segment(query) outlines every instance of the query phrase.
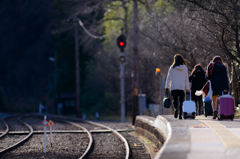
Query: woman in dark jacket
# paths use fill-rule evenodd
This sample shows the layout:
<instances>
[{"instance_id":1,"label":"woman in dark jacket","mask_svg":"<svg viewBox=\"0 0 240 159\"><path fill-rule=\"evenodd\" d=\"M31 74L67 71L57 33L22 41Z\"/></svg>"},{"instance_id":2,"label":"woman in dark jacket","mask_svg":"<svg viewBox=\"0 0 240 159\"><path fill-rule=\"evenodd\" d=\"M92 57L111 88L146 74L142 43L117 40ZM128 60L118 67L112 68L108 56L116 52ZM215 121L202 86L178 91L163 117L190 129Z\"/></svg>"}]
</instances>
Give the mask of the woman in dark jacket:
<instances>
[{"instance_id":1,"label":"woman in dark jacket","mask_svg":"<svg viewBox=\"0 0 240 159\"><path fill-rule=\"evenodd\" d=\"M208 65L207 70L207 75L206 73L207 79L209 79L211 81L212 93L212 99L213 115L213 119L216 119L217 115L217 97L221 96L223 92L226 93L227 93L229 89L229 85L227 73L226 67L223 64L222 58L219 56L215 56L210 64Z\"/></svg>"},{"instance_id":2,"label":"woman in dark jacket","mask_svg":"<svg viewBox=\"0 0 240 159\"><path fill-rule=\"evenodd\" d=\"M192 84L191 91L191 95L193 102L194 100L196 104L196 108L198 108L198 115L201 115L202 114L201 110L202 111L203 104L202 95L198 96L195 95L195 92L202 89L205 84L207 81L207 79L205 77L205 72L201 65L200 64L196 64L198 65L195 65L193 70L192 71L192 72L189 77L189 82L193 83Z\"/></svg>"}]
</instances>

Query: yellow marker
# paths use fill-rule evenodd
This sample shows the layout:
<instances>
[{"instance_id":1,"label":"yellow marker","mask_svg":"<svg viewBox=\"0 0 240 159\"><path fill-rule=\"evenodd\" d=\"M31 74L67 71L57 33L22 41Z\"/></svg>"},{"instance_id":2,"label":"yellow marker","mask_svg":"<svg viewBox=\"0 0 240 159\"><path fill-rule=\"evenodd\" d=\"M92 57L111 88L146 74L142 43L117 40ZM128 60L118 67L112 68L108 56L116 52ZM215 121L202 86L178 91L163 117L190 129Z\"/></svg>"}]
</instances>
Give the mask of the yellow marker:
<instances>
[{"instance_id":1,"label":"yellow marker","mask_svg":"<svg viewBox=\"0 0 240 159\"><path fill-rule=\"evenodd\" d=\"M50 120L49 120L48 124L50 127L53 126L54 122Z\"/></svg>"},{"instance_id":2,"label":"yellow marker","mask_svg":"<svg viewBox=\"0 0 240 159\"><path fill-rule=\"evenodd\" d=\"M135 144L134 142L134 146L137 146L136 142Z\"/></svg>"},{"instance_id":3,"label":"yellow marker","mask_svg":"<svg viewBox=\"0 0 240 159\"><path fill-rule=\"evenodd\" d=\"M205 127L205 125L201 123L202 124L197 125L200 127Z\"/></svg>"},{"instance_id":4,"label":"yellow marker","mask_svg":"<svg viewBox=\"0 0 240 159\"><path fill-rule=\"evenodd\" d=\"M202 124L200 124L197 126L193 126L191 127L197 128L201 127L205 127L205 125L201 123Z\"/></svg>"},{"instance_id":5,"label":"yellow marker","mask_svg":"<svg viewBox=\"0 0 240 159\"><path fill-rule=\"evenodd\" d=\"M52 141L53 143L52 138L52 127L54 123L54 122L50 120L48 123L48 124L50 127L50 134L51 146L52 148Z\"/></svg>"}]
</instances>

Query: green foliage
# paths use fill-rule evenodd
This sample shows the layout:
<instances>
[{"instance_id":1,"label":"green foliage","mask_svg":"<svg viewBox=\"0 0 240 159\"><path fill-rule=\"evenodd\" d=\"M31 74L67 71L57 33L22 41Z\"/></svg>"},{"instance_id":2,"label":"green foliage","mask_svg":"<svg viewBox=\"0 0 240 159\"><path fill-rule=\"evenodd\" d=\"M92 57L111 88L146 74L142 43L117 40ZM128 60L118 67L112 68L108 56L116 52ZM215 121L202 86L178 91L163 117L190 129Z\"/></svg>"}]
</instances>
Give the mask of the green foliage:
<instances>
[{"instance_id":1,"label":"green foliage","mask_svg":"<svg viewBox=\"0 0 240 159\"><path fill-rule=\"evenodd\" d=\"M120 33L120 29L124 27L122 20L119 19L124 19L125 15L124 10L120 5L122 5L120 0L115 2L112 2L106 6L106 12L105 12L103 20L106 21L103 24L103 25L105 28L105 33L112 35L115 35Z\"/></svg>"},{"instance_id":2,"label":"green foliage","mask_svg":"<svg viewBox=\"0 0 240 159\"><path fill-rule=\"evenodd\" d=\"M237 107L236 109L235 107L234 113L235 111L234 116L239 119L240 118L239 111L239 107Z\"/></svg>"},{"instance_id":3,"label":"green foliage","mask_svg":"<svg viewBox=\"0 0 240 159\"><path fill-rule=\"evenodd\" d=\"M106 5L106 12L105 12L102 25L105 29L104 33L108 35L107 37L106 35L105 41L104 43L106 47L109 47L109 50L112 50L114 45L113 45L112 41L116 42L116 38L121 32L120 33L121 28L127 29L124 25L124 21L126 21L127 26L131 26L127 28L129 33L130 28L132 31L133 23L133 3L131 0L130 2L125 4L126 10L127 8L127 14L125 11L123 7L122 1L114 1ZM149 6L153 11L157 11L159 14L166 13L170 13L174 11L174 7L172 7L170 3L165 1L166 0L158 0L153 3L154 4L149 4ZM139 22L143 20L144 19L149 19L149 16L145 7L140 3L138 3L138 20Z\"/></svg>"},{"instance_id":4,"label":"green foliage","mask_svg":"<svg viewBox=\"0 0 240 159\"><path fill-rule=\"evenodd\" d=\"M102 25L105 30L104 31L105 34L107 34L104 43L108 50L113 50L114 48L115 43L112 43L116 41L116 37L120 35L121 33L121 28L123 28L125 32L126 27L125 29L124 22L126 22L129 26L131 22L132 23L131 19L132 13L133 4L132 2L124 4L127 10L127 14L125 11L122 5L122 1L114 1L116 2L111 2L105 6L105 9L106 11L103 18L103 23ZM126 16L128 17L126 20Z\"/></svg>"},{"instance_id":5,"label":"green foliage","mask_svg":"<svg viewBox=\"0 0 240 159\"><path fill-rule=\"evenodd\" d=\"M161 14L163 10L164 11L167 13L170 13L174 11L174 8L170 3L165 1L166 0L160 0L156 1L156 2L153 7L154 10L158 10L158 13Z\"/></svg>"}]
</instances>

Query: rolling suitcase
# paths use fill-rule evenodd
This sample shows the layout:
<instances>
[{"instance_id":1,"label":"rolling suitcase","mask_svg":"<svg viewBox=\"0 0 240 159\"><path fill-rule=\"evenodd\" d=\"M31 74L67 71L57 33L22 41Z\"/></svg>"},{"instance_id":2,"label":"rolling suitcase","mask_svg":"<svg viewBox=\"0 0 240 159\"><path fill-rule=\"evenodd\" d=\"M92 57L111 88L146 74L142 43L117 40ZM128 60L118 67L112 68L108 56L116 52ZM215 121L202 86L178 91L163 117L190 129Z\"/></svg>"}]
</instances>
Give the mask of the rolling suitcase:
<instances>
[{"instance_id":1,"label":"rolling suitcase","mask_svg":"<svg viewBox=\"0 0 240 159\"><path fill-rule=\"evenodd\" d=\"M228 95L223 95L219 97L218 112L218 120L227 119L231 119L231 121L233 120L234 116L234 99L231 95L227 94Z\"/></svg>"},{"instance_id":2,"label":"rolling suitcase","mask_svg":"<svg viewBox=\"0 0 240 159\"><path fill-rule=\"evenodd\" d=\"M210 114L212 117L213 113L212 106L212 101L209 97L205 97L207 98L204 98L203 103L204 101L204 113L205 117L209 116Z\"/></svg>"},{"instance_id":3,"label":"rolling suitcase","mask_svg":"<svg viewBox=\"0 0 240 159\"><path fill-rule=\"evenodd\" d=\"M183 103L183 118L185 119L190 118L195 119L196 115L196 109L195 102L191 100L191 90L190 93L190 99L188 102L186 99L186 91L185 94L185 101Z\"/></svg>"}]
</instances>

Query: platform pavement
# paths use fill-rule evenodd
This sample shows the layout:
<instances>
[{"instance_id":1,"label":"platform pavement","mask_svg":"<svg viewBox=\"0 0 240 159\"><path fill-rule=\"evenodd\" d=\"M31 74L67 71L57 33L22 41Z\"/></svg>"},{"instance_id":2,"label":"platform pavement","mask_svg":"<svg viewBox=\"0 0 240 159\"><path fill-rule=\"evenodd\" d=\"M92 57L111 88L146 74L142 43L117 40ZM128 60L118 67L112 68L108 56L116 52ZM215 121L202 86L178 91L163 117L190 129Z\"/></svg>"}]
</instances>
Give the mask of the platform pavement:
<instances>
[{"instance_id":1,"label":"platform pavement","mask_svg":"<svg viewBox=\"0 0 240 159\"><path fill-rule=\"evenodd\" d=\"M168 133L171 135L165 142L163 146L155 157L155 159L230 159L234 158L235 159L240 158L240 119L229 120L225 120L221 121L211 119L212 116L207 117L203 116L197 116L196 119L179 120L174 118L173 115L164 115L163 118L167 119L171 126L171 133Z\"/></svg>"}]
</instances>

